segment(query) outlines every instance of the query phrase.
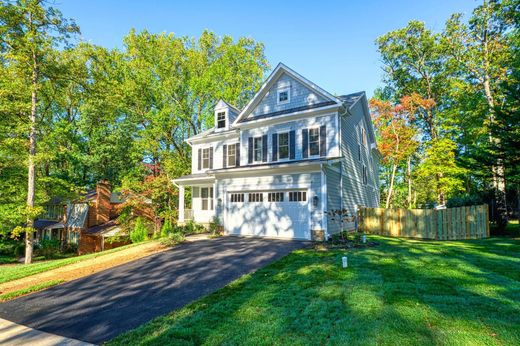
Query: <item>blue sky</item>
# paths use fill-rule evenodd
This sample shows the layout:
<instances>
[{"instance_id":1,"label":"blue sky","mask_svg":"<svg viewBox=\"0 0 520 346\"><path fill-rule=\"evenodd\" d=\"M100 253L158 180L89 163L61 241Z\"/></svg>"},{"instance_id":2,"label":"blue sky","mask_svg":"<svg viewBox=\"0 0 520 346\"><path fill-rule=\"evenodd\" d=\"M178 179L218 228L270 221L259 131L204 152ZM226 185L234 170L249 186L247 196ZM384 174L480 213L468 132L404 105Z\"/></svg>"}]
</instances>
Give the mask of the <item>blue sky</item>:
<instances>
[{"instance_id":1,"label":"blue sky","mask_svg":"<svg viewBox=\"0 0 520 346\"><path fill-rule=\"evenodd\" d=\"M210 29L220 35L247 36L264 43L266 55L273 68L280 61L335 95L365 90L370 96L381 83L381 66L374 42L377 37L389 31L405 26L407 22L413 19L424 21L434 30L442 30L445 21L451 13L460 12L469 15L478 2L474 0L379 0L311 1L226 1L94 0L56 0L53 6L61 10L66 18L74 18L81 28L83 40L109 48L122 47L122 39L131 28L153 32L172 32L177 35L198 37L204 29Z\"/></svg>"}]
</instances>

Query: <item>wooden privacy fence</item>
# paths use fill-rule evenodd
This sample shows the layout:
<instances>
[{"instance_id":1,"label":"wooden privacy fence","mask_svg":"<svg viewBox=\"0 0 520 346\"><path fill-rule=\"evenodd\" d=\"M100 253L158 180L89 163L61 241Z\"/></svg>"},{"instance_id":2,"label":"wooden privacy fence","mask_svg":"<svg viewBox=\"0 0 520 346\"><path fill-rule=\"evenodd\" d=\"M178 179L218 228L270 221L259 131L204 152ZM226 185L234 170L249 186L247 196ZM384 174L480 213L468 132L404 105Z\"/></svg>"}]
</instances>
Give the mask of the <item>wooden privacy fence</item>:
<instances>
[{"instance_id":1,"label":"wooden privacy fence","mask_svg":"<svg viewBox=\"0 0 520 346\"><path fill-rule=\"evenodd\" d=\"M379 208L371 208L361 207L359 211L359 226L360 230L370 234L374 234L388 236L420 238L425 239L450 240L475 239L489 237L489 213L487 205L452 208L442 210L426 209L407 209L393 208L389 209Z\"/></svg>"}]
</instances>

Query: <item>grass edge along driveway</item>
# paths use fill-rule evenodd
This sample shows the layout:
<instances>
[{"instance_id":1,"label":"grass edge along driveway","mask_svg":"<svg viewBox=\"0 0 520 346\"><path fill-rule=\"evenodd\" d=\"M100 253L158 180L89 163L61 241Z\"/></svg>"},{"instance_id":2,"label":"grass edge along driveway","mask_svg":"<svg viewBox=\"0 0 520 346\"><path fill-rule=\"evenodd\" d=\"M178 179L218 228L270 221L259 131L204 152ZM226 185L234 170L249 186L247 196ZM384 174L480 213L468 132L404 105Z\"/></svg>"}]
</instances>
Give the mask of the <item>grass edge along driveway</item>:
<instances>
[{"instance_id":1,"label":"grass edge along driveway","mask_svg":"<svg viewBox=\"0 0 520 346\"><path fill-rule=\"evenodd\" d=\"M380 245L373 248L339 251L297 250L286 257L252 274L246 275L220 290L181 309L156 319L111 341L108 345L215 344L240 344L261 345L284 344L355 344L434 344L489 345L520 344L520 239L493 238L482 240L439 242L408 240L372 236ZM349 258L349 269L340 269L341 258L345 253Z\"/></svg>"}]
</instances>

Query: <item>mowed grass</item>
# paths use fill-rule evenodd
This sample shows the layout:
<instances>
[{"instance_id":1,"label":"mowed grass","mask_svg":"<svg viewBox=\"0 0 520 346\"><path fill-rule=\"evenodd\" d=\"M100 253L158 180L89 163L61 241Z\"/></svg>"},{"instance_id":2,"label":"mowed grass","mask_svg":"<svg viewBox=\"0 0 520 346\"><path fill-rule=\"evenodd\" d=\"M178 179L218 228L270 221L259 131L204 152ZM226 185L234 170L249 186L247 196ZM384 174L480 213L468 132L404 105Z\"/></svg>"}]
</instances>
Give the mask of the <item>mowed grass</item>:
<instances>
[{"instance_id":1,"label":"mowed grass","mask_svg":"<svg viewBox=\"0 0 520 346\"><path fill-rule=\"evenodd\" d=\"M71 257L60 259L37 262L30 264L0 265L0 284L43 272L70 264L76 263L84 260L107 255L131 247L138 245L137 243L124 246L101 252L78 256Z\"/></svg>"},{"instance_id":2,"label":"mowed grass","mask_svg":"<svg viewBox=\"0 0 520 346\"><path fill-rule=\"evenodd\" d=\"M111 341L108 345L221 345L432 345L520 345L520 239L497 238L471 241L431 242L377 237L370 237L381 244L377 247L344 251L332 251L300 250L265 268L242 278L206 297L170 314L156 319ZM341 257L346 254L349 260L349 269L341 269Z\"/></svg>"}]
</instances>

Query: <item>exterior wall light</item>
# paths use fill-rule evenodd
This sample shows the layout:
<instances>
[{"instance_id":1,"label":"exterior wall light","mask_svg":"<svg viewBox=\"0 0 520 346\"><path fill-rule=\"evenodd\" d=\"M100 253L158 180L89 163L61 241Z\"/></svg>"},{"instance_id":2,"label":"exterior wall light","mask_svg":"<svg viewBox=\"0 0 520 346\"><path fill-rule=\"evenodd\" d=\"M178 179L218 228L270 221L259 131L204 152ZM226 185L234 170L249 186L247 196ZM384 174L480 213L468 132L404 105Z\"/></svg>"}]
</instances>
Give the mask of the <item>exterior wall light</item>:
<instances>
[{"instance_id":1,"label":"exterior wall light","mask_svg":"<svg viewBox=\"0 0 520 346\"><path fill-rule=\"evenodd\" d=\"M316 195L315 195L312 200L313 207L316 208L318 205L319 201L319 197Z\"/></svg>"}]
</instances>

